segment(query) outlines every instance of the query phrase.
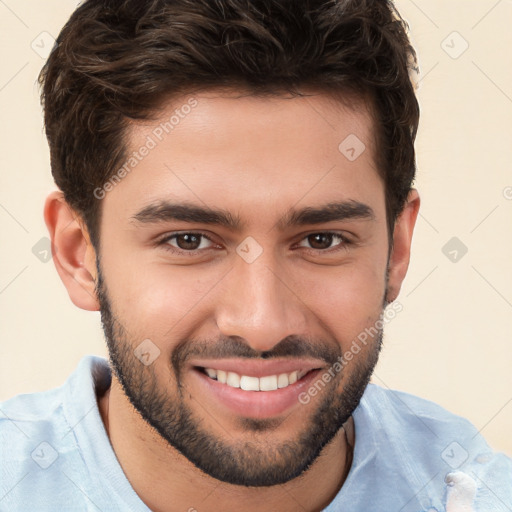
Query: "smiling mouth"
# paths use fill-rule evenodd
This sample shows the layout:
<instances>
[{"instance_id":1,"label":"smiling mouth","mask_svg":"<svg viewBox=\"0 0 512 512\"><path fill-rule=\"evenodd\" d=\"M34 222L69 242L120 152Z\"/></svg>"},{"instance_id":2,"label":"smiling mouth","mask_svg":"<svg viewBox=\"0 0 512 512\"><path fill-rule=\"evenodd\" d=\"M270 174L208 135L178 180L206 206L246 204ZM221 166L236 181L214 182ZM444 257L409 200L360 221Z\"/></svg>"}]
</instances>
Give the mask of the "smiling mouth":
<instances>
[{"instance_id":1,"label":"smiling mouth","mask_svg":"<svg viewBox=\"0 0 512 512\"><path fill-rule=\"evenodd\" d=\"M239 388L246 391L260 391L264 392L273 391L291 386L308 374L318 369L306 370L295 370L291 372L277 374L258 377L239 374L235 372L219 370L211 368L195 367L200 371L211 379L233 388Z\"/></svg>"}]
</instances>

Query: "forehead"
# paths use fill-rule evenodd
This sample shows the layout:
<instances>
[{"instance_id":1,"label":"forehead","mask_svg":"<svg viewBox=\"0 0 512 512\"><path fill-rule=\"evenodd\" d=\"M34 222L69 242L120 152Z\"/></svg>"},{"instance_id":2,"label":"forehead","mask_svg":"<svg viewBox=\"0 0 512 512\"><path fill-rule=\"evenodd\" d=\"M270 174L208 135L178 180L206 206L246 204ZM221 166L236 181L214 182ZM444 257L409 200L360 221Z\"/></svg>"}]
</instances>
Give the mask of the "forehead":
<instances>
[{"instance_id":1,"label":"forehead","mask_svg":"<svg viewBox=\"0 0 512 512\"><path fill-rule=\"evenodd\" d=\"M326 132L331 131L335 139L347 133L357 135L372 149L374 144L372 114L373 102L367 97L348 92L320 92L307 89L302 90L300 95L263 93L259 95L241 90L225 89L218 88L172 98L162 104L156 112L154 120L148 123L134 122L130 124L127 132L129 144L133 146L141 136L152 135L159 143L172 134L179 137L189 134L194 136L209 135L208 139L197 136L196 144L206 143L210 146L225 142L224 135L237 132L239 144L242 136L254 147L265 134L269 135L263 142L268 145L269 139L273 139L277 143L282 144L289 140L296 142L299 138L317 143L321 137L327 144L331 143Z\"/></svg>"},{"instance_id":2,"label":"forehead","mask_svg":"<svg viewBox=\"0 0 512 512\"><path fill-rule=\"evenodd\" d=\"M115 205L117 211L129 215L143 207L159 200L184 201L213 205L212 201L226 209L260 209L268 213L280 204L287 210L293 205L304 202L311 205L342 200L364 200L367 195L383 192L383 185L374 164L373 120L367 104L360 99L348 96L342 101L327 94L311 94L301 97L248 95L238 91L218 91L214 90L175 98L163 104L153 121L131 122L127 134L127 155L123 177L107 196L104 207L109 210L108 204Z\"/></svg>"}]
</instances>

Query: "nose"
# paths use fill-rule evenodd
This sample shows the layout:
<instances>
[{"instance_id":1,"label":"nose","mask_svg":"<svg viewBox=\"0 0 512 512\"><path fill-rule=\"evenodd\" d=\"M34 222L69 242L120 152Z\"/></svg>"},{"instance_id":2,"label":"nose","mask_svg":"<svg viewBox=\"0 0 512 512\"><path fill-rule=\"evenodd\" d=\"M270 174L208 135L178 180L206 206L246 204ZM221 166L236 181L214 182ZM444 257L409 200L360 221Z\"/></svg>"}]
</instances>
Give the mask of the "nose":
<instances>
[{"instance_id":1,"label":"nose","mask_svg":"<svg viewBox=\"0 0 512 512\"><path fill-rule=\"evenodd\" d=\"M216 318L219 329L226 336L238 336L244 339L251 348L258 351L268 351L289 335L304 335L306 324L306 311L307 307L294 290L292 279L268 259L262 256L253 262L248 263L241 259L235 262L234 268L227 275L220 292Z\"/></svg>"}]
</instances>

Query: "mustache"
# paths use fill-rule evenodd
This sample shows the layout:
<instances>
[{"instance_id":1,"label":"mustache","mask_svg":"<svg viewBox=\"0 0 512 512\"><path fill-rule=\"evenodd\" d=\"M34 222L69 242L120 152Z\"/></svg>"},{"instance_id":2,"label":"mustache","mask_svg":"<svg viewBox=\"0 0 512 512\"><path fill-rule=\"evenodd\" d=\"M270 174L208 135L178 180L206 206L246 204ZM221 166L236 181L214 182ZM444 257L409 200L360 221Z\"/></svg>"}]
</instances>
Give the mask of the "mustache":
<instances>
[{"instance_id":1,"label":"mustache","mask_svg":"<svg viewBox=\"0 0 512 512\"><path fill-rule=\"evenodd\" d=\"M262 359L304 357L313 358L325 361L329 365L333 365L342 354L340 345L336 342L329 342L322 340L305 339L296 335L290 335L283 339L270 350L266 351L258 351L249 346L243 338L236 336L223 337L213 340L184 340L177 345L172 354L171 361L177 374L188 360L194 357L203 358L220 359L225 358Z\"/></svg>"}]
</instances>

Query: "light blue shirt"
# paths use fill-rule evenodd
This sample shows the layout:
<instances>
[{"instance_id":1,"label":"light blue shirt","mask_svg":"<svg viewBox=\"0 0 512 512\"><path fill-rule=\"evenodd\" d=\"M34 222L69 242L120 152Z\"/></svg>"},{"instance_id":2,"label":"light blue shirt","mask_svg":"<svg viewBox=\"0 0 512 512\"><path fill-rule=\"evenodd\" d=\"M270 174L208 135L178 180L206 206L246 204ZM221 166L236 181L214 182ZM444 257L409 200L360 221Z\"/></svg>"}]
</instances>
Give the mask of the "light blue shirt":
<instances>
[{"instance_id":1,"label":"light blue shirt","mask_svg":"<svg viewBox=\"0 0 512 512\"><path fill-rule=\"evenodd\" d=\"M492 452L475 428L466 420L452 414L435 404L402 392L392 391L370 384L353 415L356 437L353 463L345 484L324 512L512 512L512 460L504 455ZM107 360L94 356L85 356L63 386L49 391L20 395L0 404L0 512L113 512L117 511L146 512L150 510L135 493L116 458L100 416L95 391L109 386L111 375ZM191 503L190 507L207 510L199 504Z\"/></svg>"}]
</instances>

